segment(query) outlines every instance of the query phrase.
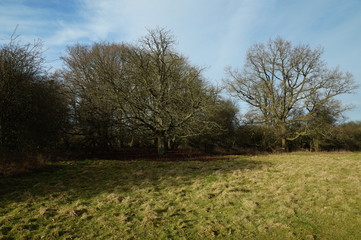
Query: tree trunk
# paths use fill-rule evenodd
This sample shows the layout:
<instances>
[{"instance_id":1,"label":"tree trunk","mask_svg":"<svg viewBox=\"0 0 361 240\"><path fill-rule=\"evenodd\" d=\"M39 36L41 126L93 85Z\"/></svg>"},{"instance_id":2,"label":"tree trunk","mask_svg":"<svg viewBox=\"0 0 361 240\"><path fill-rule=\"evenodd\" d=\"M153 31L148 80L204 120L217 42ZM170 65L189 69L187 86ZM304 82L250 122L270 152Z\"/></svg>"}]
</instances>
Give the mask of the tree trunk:
<instances>
[{"instance_id":1,"label":"tree trunk","mask_svg":"<svg viewBox=\"0 0 361 240\"><path fill-rule=\"evenodd\" d=\"M281 148L282 152L286 152L287 150L287 141L286 137L282 137L281 142L282 140L281 144Z\"/></svg>"},{"instance_id":2,"label":"tree trunk","mask_svg":"<svg viewBox=\"0 0 361 240\"><path fill-rule=\"evenodd\" d=\"M283 122L281 125L281 150L282 152L286 152L288 150L287 147L287 130L286 123Z\"/></svg>"},{"instance_id":3,"label":"tree trunk","mask_svg":"<svg viewBox=\"0 0 361 240\"><path fill-rule=\"evenodd\" d=\"M313 145L312 143L313 147L313 151L318 152L319 152L319 142L320 142L318 138L314 138L313 141Z\"/></svg>"},{"instance_id":4,"label":"tree trunk","mask_svg":"<svg viewBox=\"0 0 361 240\"><path fill-rule=\"evenodd\" d=\"M130 142L128 144L129 147L133 147L134 145L134 136L132 136Z\"/></svg>"},{"instance_id":5,"label":"tree trunk","mask_svg":"<svg viewBox=\"0 0 361 240\"><path fill-rule=\"evenodd\" d=\"M173 135L173 137L169 137L167 140L167 146L168 144L167 150L172 150L176 149L176 139Z\"/></svg>"},{"instance_id":6,"label":"tree trunk","mask_svg":"<svg viewBox=\"0 0 361 240\"><path fill-rule=\"evenodd\" d=\"M165 154L165 136L162 134L161 134L157 136L157 152L159 156L161 156Z\"/></svg>"}]
</instances>

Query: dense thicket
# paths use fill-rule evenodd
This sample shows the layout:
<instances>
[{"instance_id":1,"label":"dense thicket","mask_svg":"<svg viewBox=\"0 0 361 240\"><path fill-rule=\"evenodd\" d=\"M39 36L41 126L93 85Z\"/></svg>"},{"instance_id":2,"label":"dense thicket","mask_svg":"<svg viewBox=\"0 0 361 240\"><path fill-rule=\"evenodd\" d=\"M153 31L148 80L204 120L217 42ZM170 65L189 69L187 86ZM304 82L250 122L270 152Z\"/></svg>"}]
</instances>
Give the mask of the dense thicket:
<instances>
[{"instance_id":1,"label":"dense thicket","mask_svg":"<svg viewBox=\"0 0 361 240\"><path fill-rule=\"evenodd\" d=\"M11 42L0 47L0 155L0 161L4 163L17 161L19 162L30 159L39 154L52 147L58 142L62 128L66 120L66 100L63 95L61 85L49 77L44 69L40 43L30 44L22 44L13 39Z\"/></svg>"}]
</instances>

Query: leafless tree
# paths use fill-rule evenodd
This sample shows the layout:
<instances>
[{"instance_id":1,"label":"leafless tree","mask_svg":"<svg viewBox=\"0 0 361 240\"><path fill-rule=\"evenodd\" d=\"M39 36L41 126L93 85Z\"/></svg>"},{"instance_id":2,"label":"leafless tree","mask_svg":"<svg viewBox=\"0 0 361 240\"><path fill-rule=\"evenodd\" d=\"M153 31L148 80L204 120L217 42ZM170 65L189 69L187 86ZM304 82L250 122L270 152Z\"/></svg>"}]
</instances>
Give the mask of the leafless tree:
<instances>
[{"instance_id":1,"label":"leafless tree","mask_svg":"<svg viewBox=\"0 0 361 240\"><path fill-rule=\"evenodd\" d=\"M175 51L174 46L175 42L174 38L169 31L162 29L149 30L149 34L140 39L139 45L131 49L129 78L131 82L128 92L130 97L122 100L127 102L128 110L134 123L138 126L146 129L152 132L157 139L158 151L159 156L165 153L165 142L166 138L183 137L199 134L202 130L208 126L204 121L202 124L195 124L201 122L202 115L209 107L216 95L214 91L206 85L201 75L201 69L191 65L185 57Z\"/></svg>"},{"instance_id":2,"label":"leafless tree","mask_svg":"<svg viewBox=\"0 0 361 240\"><path fill-rule=\"evenodd\" d=\"M334 100L336 96L343 94L350 93L357 87L351 74L341 72L338 68L332 69L328 68L326 64L321 58L323 52L322 48L311 49L310 45L302 45L292 46L291 42L285 40L281 38L277 38L265 44L256 44L249 49L246 58L246 62L241 72L230 68L227 69L228 79L226 82L230 93L252 106L257 112L258 119L263 123L269 125L278 126L283 151L287 149L287 141L291 141L307 133L305 125L326 105L330 102ZM296 125L303 126L294 131L289 130Z\"/></svg>"},{"instance_id":3,"label":"leafless tree","mask_svg":"<svg viewBox=\"0 0 361 240\"><path fill-rule=\"evenodd\" d=\"M47 149L48 150L56 144L61 134L62 127L65 121L67 112L65 100L62 96L62 89L61 84L52 80L48 74L44 64L42 45L40 41L23 44L17 39L12 37L9 43L0 45L0 165L2 160L11 161L28 161L31 155L37 154Z\"/></svg>"},{"instance_id":4,"label":"leafless tree","mask_svg":"<svg viewBox=\"0 0 361 240\"><path fill-rule=\"evenodd\" d=\"M113 92L109 90L110 87L108 83L118 83L118 90L121 88L124 77L124 71L126 62L126 51L127 47L125 44L105 43L96 43L91 46L78 44L67 48L67 56L62 58L66 66L57 74L64 80L68 90L68 96L71 101L73 130L72 134L83 136L83 144L94 149L104 150L112 146L112 141L124 125L124 104L120 104L114 96ZM122 87L122 93L125 92Z\"/></svg>"},{"instance_id":5,"label":"leafless tree","mask_svg":"<svg viewBox=\"0 0 361 240\"><path fill-rule=\"evenodd\" d=\"M99 43L92 46L76 45L68 49L68 56L63 58L67 67L61 72L73 96L74 109L79 111L77 116L86 120L93 119L98 116L97 120L103 128L105 120L120 122L137 132L141 131L146 135L151 135L157 142L159 155L165 154L165 140L190 136L201 133L204 129L209 127L206 120L205 113L216 99L217 95L215 90L207 86L201 75L201 69L190 64L187 59L174 49L175 42L174 38L169 31L162 29L151 30L145 37L141 38L138 45L113 44ZM102 128L96 127L90 132L96 132ZM115 132L107 127L108 132Z\"/></svg>"}]
</instances>

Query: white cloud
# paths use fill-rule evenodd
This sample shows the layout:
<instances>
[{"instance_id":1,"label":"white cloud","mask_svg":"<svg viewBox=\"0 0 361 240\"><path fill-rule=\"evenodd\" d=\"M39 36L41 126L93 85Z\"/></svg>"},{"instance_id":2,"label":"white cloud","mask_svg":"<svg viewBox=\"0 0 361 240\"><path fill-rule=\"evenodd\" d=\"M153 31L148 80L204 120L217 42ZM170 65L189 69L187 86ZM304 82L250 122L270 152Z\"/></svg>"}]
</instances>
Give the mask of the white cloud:
<instances>
[{"instance_id":1,"label":"white cloud","mask_svg":"<svg viewBox=\"0 0 361 240\"><path fill-rule=\"evenodd\" d=\"M234 62L241 63L244 55L250 45L254 43L253 41L253 37L255 33L255 26L258 26L262 17L272 3L272 1L268 1L268 5L263 1L243 1L239 2L234 2L232 6L234 11L225 24L226 31L222 37L222 40L218 52L219 57L218 64L226 64L226 65L234 63Z\"/></svg>"},{"instance_id":2,"label":"white cloud","mask_svg":"<svg viewBox=\"0 0 361 240\"><path fill-rule=\"evenodd\" d=\"M208 68L204 75L215 82L219 82L224 75L224 67L230 65L237 67L241 67L247 50L252 44L267 41L270 37L281 36L295 43L308 43L314 47L320 45L325 47L325 59L331 66L340 65L341 69L351 71L355 76L356 80L361 81L361 71L359 64L361 33L361 6L359 0L352 0L341 2L337 0L313 0L297 1L275 0L137 0L77 0L74 11L70 17L64 10L38 8L26 5L24 0L9 0L4 2L0 0L0 20L2 27L0 34L0 40L10 36L16 25L20 25L18 31L24 41L30 41L42 37L48 49L47 55L53 65L59 65L59 61L53 62L59 55L64 55L65 46L77 43L89 43L102 40L122 42L133 42L146 33L146 28L165 27L171 30L179 42L177 48L188 57L193 63ZM360 102L358 94L345 100ZM361 112L360 105L357 110ZM65 0L62 4L68 4Z\"/></svg>"}]
</instances>

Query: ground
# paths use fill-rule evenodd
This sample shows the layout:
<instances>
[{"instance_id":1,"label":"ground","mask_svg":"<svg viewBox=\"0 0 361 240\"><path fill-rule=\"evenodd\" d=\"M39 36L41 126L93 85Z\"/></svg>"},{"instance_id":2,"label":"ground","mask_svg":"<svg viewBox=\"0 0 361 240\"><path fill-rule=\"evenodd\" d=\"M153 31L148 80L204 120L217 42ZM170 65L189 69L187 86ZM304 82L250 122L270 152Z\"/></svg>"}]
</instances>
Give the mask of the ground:
<instances>
[{"instance_id":1,"label":"ground","mask_svg":"<svg viewBox=\"0 0 361 240\"><path fill-rule=\"evenodd\" d=\"M49 164L46 168L35 173L14 177L0 177L0 239L361 239L361 153L293 153L267 155L194 158L183 161L169 161L165 159L105 160L62 161Z\"/></svg>"}]
</instances>

